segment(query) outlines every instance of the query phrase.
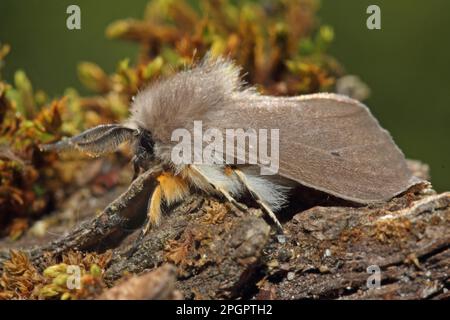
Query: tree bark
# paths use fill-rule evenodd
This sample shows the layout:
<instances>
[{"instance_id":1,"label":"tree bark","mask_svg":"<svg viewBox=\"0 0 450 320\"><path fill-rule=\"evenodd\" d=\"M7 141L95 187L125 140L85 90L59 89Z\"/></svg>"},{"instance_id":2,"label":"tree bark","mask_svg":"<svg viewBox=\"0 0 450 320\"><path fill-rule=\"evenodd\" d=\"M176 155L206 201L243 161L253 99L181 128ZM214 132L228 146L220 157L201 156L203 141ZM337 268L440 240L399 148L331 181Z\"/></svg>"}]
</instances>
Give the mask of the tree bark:
<instances>
[{"instance_id":1,"label":"tree bark","mask_svg":"<svg viewBox=\"0 0 450 320\"><path fill-rule=\"evenodd\" d=\"M175 266L175 278L167 276L167 286L156 280L157 288L144 287L142 297L152 298L159 297L162 291L167 296L190 299L232 299L236 298L259 299L291 299L314 298L339 299L433 299L448 298L450 258L450 193L437 194L426 184L386 203L361 207L343 206L316 206L281 218L285 234L278 236L265 219L260 210L251 208L244 212L208 196L195 194L166 213L161 226L152 228L135 251L130 251L140 231L135 227L142 223L148 194L154 186L152 172L146 172L136 179L127 190L96 217L84 222L67 235L48 244L29 250L32 261L39 267L47 254L57 256L70 249L100 252L108 248L114 248L114 257L105 275L112 292L104 292L103 297L116 297L119 291L114 286L130 287L138 283L154 283L137 279L119 281L126 273L143 274L141 279L152 278L146 272L152 269L155 274L168 272L157 268L168 263ZM160 289L168 287L170 292Z\"/></svg>"}]
</instances>

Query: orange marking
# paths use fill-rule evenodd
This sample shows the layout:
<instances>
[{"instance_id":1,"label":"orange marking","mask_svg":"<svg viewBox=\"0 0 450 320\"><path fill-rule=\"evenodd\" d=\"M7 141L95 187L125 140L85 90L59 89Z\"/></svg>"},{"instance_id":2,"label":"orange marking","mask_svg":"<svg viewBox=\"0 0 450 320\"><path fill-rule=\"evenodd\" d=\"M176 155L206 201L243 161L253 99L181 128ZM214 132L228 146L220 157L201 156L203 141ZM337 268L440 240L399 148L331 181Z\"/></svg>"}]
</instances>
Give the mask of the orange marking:
<instances>
[{"instance_id":1,"label":"orange marking","mask_svg":"<svg viewBox=\"0 0 450 320\"><path fill-rule=\"evenodd\" d=\"M166 202L169 205L175 202L183 199L189 192L189 188L187 183L184 179L179 176L175 176L169 172L164 172L156 178L159 182L163 198Z\"/></svg>"},{"instance_id":2,"label":"orange marking","mask_svg":"<svg viewBox=\"0 0 450 320\"><path fill-rule=\"evenodd\" d=\"M147 214L149 218L149 224L154 225L158 225L160 221L161 215L161 199L162 201L161 187L157 186L154 191L151 197L149 209L147 213Z\"/></svg>"}]
</instances>

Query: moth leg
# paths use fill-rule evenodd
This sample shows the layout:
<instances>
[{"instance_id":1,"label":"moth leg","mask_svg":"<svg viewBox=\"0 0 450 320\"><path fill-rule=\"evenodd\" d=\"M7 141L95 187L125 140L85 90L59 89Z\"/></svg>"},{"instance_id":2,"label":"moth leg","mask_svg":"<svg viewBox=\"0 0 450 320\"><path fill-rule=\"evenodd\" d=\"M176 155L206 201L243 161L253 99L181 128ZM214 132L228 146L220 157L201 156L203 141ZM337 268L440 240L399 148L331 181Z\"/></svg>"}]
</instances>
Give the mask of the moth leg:
<instances>
[{"instance_id":1,"label":"moth leg","mask_svg":"<svg viewBox=\"0 0 450 320\"><path fill-rule=\"evenodd\" d=\"M224 189L219 187L215 187L215 191L216 190L224 196L228 202L229 202L236 206L238 209L243 210L243 211L249 209L245 205L240 203L232 197L229 193L229 192Z\"/></svg>"},{"instance_id":2,"label":"moth leg","mask_svg":"<svg viewBox=\"0 0 450 320\"><path fill-rule=\"evenodd\" d=\"M247 181L246 175L241 171L236 169L226 168L226 170L232 170L232 172L236 175L238 179L244 187L248 190L262 210L266 213L275 224L278 230L278 231L283 232L283 228L281 224L274 213L271 209L262 199L249 185Z\"/></svg>"},{"instance_id":3,"label":"moth leg","mask_svg":"<svg viewBox=\"0 0 450 320\"><path fill-rule=\"evenodd\" d=\"M146 219L144 223L144 227L134 242L130 250L126 253L127 257L131 257L138 249L149 230L152 225L156 225L159 223L161 215L161 205L162 199L161 186L157 185L153 191L151 196L148 202L147 209L147 215Z\"/></svg>"},{"instance_id":4,"label":"moth leg","mask_svg":"<svg viewBox=\"0 0 450 320\"><path fill-rule=\"evenodd\" d=\"M154 190L149 200L147 210L147 219L146 224L142 232L144 236L148 233L149 230L152 225L157 225L160 223L161 215L161 206L163 198L162 197L161 185L158 185Z\"/></svg>"},{"instance_id":5,"label":"moth leg","mask_svg":"<svg viewBox=\"0 0 450 320\"><path fill-rule=\"evenodd\" d=\"M163 172L156 178L159 183L157 187L154 190L148 204L147 211L147 221L143 231L144 236L146 235L152 225L157 226L160 222L162 212L161 207L163 200L168 205L170 205L185 198L189 193L189 187L187 181L179 176L175 175L170 172Z\"/></svg>"},{"instance_id":6,"label":"moth leg","mask_svg":"<svg viewBox=\"0 0 450 320\"><path fill-rule=\"evenodd\" d=\"M214 188L215 192L216 191L224 197L227 201L231 203L239 209L242 210L246 210L248 209L245 205L240 203L234 199L228 191L221 187L216 184L212 181L205 175L196 167L194 165L190 165L189 169L191 169L205 181Z\"/></svg>"},{"instance_id":7,"label":"moth leg","mask_svg":"<svg viewBox=\"0 0 450 320\"><path fill-rule=\"evenodd\" d=\"M145 237L152 226L156 226L160 223L162 212L161 206L163 202L169 205L186 197L189 193L189 185L186 180L179 176L175 175L170 172L166 172L162 171L156 178L158 184L153 191L149 199L147 207L147 217L142 230L127 254L128 257L132 256L139 247Z\"/></svg>"}]
</instances>

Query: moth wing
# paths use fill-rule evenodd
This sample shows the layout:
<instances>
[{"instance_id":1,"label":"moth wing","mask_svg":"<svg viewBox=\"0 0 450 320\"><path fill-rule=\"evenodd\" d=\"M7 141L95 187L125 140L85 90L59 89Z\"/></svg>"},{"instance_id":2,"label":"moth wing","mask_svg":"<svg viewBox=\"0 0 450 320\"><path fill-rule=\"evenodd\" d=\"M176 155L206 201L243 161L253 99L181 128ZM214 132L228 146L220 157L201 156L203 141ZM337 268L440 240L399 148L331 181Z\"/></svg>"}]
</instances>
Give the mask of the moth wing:
<instances>
[{"instance_id":1,"label":"moth wing","mask_svg":"<svg viewBox=\"0 0 450 320\"><path fill-rule=\"evenodd\" d=\"M297 182L305 186L325 192L341 198L359 203L368 203L388 200L421 181L414 177L407 167L404 155L394 142L390 134L382 128L364 104L345 96L321 93L296 97L273 97L250 95L237 98L234 104L227 106L225 112L212 112L207 115L207 127L228 128L279 129L279 175ZM273 144L268 134L268 141Z\"/></svg>"}]
</instances>

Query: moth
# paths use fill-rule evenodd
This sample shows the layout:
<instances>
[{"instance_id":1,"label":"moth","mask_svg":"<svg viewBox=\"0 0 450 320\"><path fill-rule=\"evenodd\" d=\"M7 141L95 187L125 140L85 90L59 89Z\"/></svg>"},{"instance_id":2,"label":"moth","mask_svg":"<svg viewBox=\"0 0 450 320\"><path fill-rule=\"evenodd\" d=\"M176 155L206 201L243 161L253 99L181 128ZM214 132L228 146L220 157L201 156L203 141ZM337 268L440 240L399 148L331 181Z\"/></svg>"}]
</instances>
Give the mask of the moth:
<instances>
[{"instance_id":1,"label":"moth","mask_svg":"<svg viewBox=\"0 0 450 320\"><path fill-rule=\"evenodd\" d=\"M404 155L394 142L390 134L382 128L364 104L345 96L329 93L322 93L291 97L277 97L260 95L256 90L245 85L240 75L240 69L230 59L207 57L197 64L168 78L154 82L138 93L132 103L130 117L125 123L100 125L73 137L41 147L43 151L75 149L93 156L99 156L115 150L124 142L131 143L134 154L132 160L136 177L142 170L157 169L157 185L149 196L146 225L143 230L144 235L151 226L156 226L161 222L162 205L170 206L195 191L217 195L239 207L243 205L237 200L244 195L250 195L254 201L271 219L279 230L283 229L275 214L288 203L289 190L299 184L359 204L365 204L386 201L398 195L419 182L411 173L407 167ZM261 175L259 170L263 163L250 164L237 158L237 152L232 155L236 163L174 163L173 150L177 142L172 137L173 131L181 128L187 132L194 133L194 121L201 121L204 128L213 128L223 133L229 129L276 129L279 133L279 142L268 139L268 143L278 142L278 171L271 175ZM246 148L241 154L245 159L252 150Z\"/></svg>"}]
</instances>

